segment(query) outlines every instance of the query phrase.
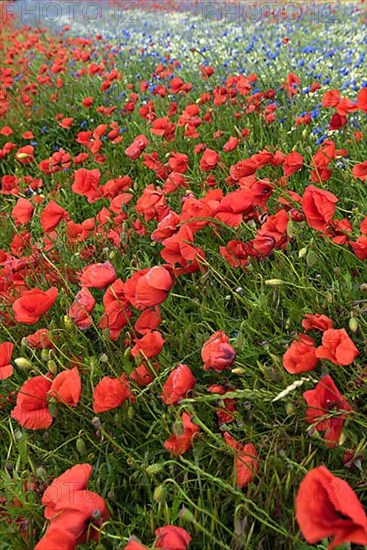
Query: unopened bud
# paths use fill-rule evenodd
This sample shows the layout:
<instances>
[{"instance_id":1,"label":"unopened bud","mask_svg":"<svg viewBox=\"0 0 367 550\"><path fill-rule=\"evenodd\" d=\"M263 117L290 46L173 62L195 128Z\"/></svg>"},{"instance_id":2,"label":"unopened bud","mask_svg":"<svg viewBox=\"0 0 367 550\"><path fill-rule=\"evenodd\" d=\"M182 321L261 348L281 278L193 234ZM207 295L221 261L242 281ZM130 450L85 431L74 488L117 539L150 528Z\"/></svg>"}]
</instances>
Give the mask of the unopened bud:
<instances>
[{"instance_id":1,"label":"unopened bud","mask_svg":"<svg viewBox=\"0 0 367 550\"><path fill-rule=\"evenodd\" d=\"M195 520L193 513L187 508L183 507L180 511L179 516L182 520L188 523L193 523Z\"/></svg>"},{"instance_id":2,"label":"unopened bud","mask_svg":"<svg viewBox=\"0 0 367 550\"><path fill-rule=\"evenodd\" d=\"M153 495L153 500L159 504L163 504L166 502L167 498L167 490L165 486L163 485L159 485L159 486L155 488Z\"/></svg>"},{"instance_id":3,"label":"unopened bud","mask_svg":"<svg viewBox=\"0 0 367 550\"><path fill-rule=\"evenodd\" d=\"M64 326L67 331L71 331L73 328L73 324L70 317L67 315L65 315L63 319L64 323Z\"/></svg>"},{"instance_id":4,"label":"unopened bud","mask_svg":"<svg viewBox=\"0 0 367 550\"><path fill-rule=\"evenodd\" d=\"M57 366L55 362L56 361L50 360L47 363L48 370L54 375L56 375L57 371Z\"/></svg>"},{"instance_id":5,"label":"unopened bud","mask_svg":"<svg viewBox=\"0 0 367 550\"><path fill-rule=\"evenodd\" d=\"M150 465L146 468L146 472L149 476L153 476L162 472L163 470L163 465L159 463L155 463L155 464Z\"/></svg>"},{"instance_id":6,"label":"unopened bud","mask_svg":"<svg viewBox=\"0 0 367 550\"><path fill-rule=\"evenodd\" d=\"M355 317L351 317L349 320L349 328L353 333L357 332L359 324L358 325L358 321Z\"/></svg>"},{"instance_id":7,"label":"unopened bud","mask_svg":"<svg viewBox=\"0 0 367 550\"><path fill-rule=\"evenodd\" d=\"M282 280L278 279L270 279L265 281L265 285L270 286L279 286L285 284L286 284L286 282Z\"/></svg>"},{"instance_id":8,"label":"unopened bud","mask_svg":"<svg viewBox=\"0 0 367 550\"><path fill-rule=\"evenodd\" d=\"M244 368L240 367L235 367L237 368L231 369L231 372L234 374L239 374L237 375L244 374L246 372Z\"/></svg>"},{"instance_id":9,"label":"unopened bud","mask_svg":"<svg viewBox=\"0 0 367 550\"><path fill-rule=\"evenodd\" d=\"M42 467L38 467L36 470L36 474L38 478L44 479L46 476L46 472L44 468Z\"/></svg>"},{"instance_id":10,"label":"unopened bud","mask_svg":"<svg viewBox=\"0 0 367 550\"><path fill-rule=\"evenodd\" d=\"M43 361L48 361L49 357L49 350L47 349L42 349L41 353L41 357Z\"/></svg>"},{"instance_id":11,"label":"unopened bud","mask_svg":"<svg viewBox=\"0 0 367 550\"><path fill-rule=\"evenodd\" d=\"M78 438L76 442L76 448L78 452L82 455L86 454L87 451L85 443L83 439L82 438Z\"/></svg>"},{"instance_id":12,"label":"unopened bud","mask_svg":"<svg viewBox=\"0 0 367 550\"><path fill-rule=\"evenodd\" d=\"M25 369L30 369L34 367L34 366L31 361L23 357L19 357L21 358L16 358L14 361L16 365L20 368Z\"/></svg>"}]
</instances>

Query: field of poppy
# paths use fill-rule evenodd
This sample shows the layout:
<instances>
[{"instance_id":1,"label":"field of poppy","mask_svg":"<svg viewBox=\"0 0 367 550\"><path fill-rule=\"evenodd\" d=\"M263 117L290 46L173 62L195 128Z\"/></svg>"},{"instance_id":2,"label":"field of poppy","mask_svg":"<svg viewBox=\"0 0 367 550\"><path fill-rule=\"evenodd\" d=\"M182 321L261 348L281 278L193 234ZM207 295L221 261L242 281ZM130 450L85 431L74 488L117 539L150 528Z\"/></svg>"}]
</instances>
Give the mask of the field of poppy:
<instances>
[{"instance_id":1,"label":"field of poppy","mask_svg":"<svg viewBox=\"0 0 367 550\"><path fill-rule=\"evenodd\" d=\"M0 458L0 549L193 550L295 550L367 547L367 368L365 360L367 349L367 76L366 72L367 12L363 2L266 4L161 0L136 2L81 2L70 12L70 2L23 2L0 2Z\"/></svg>"}]
</instances>

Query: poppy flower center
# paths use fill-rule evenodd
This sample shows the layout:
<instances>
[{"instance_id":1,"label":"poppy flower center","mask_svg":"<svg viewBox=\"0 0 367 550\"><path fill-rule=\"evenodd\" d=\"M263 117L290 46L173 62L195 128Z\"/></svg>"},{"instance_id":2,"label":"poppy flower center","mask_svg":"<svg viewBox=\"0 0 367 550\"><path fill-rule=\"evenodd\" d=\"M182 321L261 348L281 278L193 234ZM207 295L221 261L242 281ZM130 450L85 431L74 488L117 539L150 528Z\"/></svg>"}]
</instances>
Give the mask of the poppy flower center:
<instances>
[{"instance_id":1,"label":"poppy flower center","mask_svg":"<svg viewBox=\"0 0 367 550\"><path fill-rule=\"evenodd\" d=\"M326 409L330 411L334 410L338 410L340 409L340 405L339 403L335 401L327 400L326 403Z\"/></svg>"}]
</instances>

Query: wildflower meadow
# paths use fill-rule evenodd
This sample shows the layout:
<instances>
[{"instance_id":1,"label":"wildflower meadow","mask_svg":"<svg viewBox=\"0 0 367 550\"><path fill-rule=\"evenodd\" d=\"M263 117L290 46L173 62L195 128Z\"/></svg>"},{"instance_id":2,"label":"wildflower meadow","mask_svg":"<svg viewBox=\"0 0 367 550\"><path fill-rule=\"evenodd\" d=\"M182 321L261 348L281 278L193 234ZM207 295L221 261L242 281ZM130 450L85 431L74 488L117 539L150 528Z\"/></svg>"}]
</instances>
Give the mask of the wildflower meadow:
<instances>
[{"instance_id":1,"label":"wildflower meadow","mask_svg":"<svg viewBox=\"0 0 367 550\"><path fill-rule=\"evenodd\" d=\"M367 547L367 44L367 5L363 2L250 2L182 0L8 1L0 5L0 550L188 550L256 550L359 549Z\"/></svg>"}]
</instances>

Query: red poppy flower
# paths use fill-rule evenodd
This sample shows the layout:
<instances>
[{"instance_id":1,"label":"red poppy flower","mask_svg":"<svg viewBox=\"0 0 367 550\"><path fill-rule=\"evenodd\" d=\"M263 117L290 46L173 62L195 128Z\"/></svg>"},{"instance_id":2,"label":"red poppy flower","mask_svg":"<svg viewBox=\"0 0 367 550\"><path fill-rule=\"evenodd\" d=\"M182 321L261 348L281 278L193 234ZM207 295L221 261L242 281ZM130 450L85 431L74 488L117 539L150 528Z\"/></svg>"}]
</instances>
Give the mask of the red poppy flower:
<instances>
[{"instance_id":1,"label":"red poppy flower","mask_svg":"<svg viewBox=\"0 0 367 550\"><path fill-rule=\"evenodd\" d=\"M201 352L201 356L204 362L204 370L214 369L217 372L221 372L231 366L237 354L229 343L229 337L222 331L216 331L204 344Z\"/></svg>"},{"instance_id":2,"label":"red poppy flower","mask_svg":"<svg viewBox=\"0 0 367 550\"><path fill-rule=\"evenodd\" d=\"M169 209L166 203L166 199L164 193L160 187L155 187L153 183L144 188L144 190L142 194L137 201L136 206L136 212L144 217L145 221L148 222L154 219L160 221L169 213Z\"/></svg>"},{"instance_id":3,"label":"red poppy flower","mask_svg":"<svg viewBox=\"0 0 367 550\"><path fill-rule=\"evenodd\" d=\"M177 404L179 400L184 398L189 391L195 387L195 379L189 367L185 364L179 364L169 375L163 387L163 391L161 395L162 400L166 405Z\"/></svg>"},{"instance_id":4,"label":"red poppy flower","mask_svg":"<svg viewBox=\"0 0 367 550\"><path fill-rule=\"evenodd\" d=\"M68 311L68 315L74 324L75 323L80 329L84 330L88 329L92 325L92 320L90 314L93 310L95 306L95 300L89 289L85 287L80 291L78 292L72 305Z\"/></svg>"},{"instance_id":5,"label":"red poppy flower","mask_svg":"<svg viewBox=\"0 0 367 550\"><path fill-rule=\"evenodd\" d=\"M171 525L166 526L161 528L156 529L155 534L157 538L155 543L155 547L164 550L187 550L189 544L191 540L191 536L189 534L185 529Z\"/></svg>"},{"instance_id":6,"label":"red poppy flower","mask_svg":"<svg viewBox=\"0 0 367 550\"><path fill-rule=\"evenodd\" d=\"M37 376L26 381L20 389L18 394L15 407L11 412L11 417L18 421L20 425L28 429L46 429L51 426L53 419L48 407L47 396L51 386L51 381L43 376Z\"/></svg>"},{"instance_id":7,"label":"red poppy flower","mask_svg":"<svg viewBox=\"0 0 367 550\"><path fill-rule=\"evenodd\" d=\"M163 118L158 118L152 122L152 125L150 130L152 134L165 138L168 141L174 141L175 137L175 125L166 117L161 117Z\"/></svg>"},{"instance_id":8,"label":"red poppy flower","mask_svg":"<svg viewBox=\"0 0 367 550\"><path fill-rule=\"evenodd\" d=\"M358 259L363 260L367 258L367 235L362 235L358 237L357 241L350 241L349 243L352 248L354 253Z\"/></svg>"},{"instance_id":9,"label":"red poppy flower","mask_svg":"<svg viewBox=\"0 0 367 550\"><path fill-rule=\"evenodd\" d=\"M134 140L129 147L125 150L125 154L130 158L135 161L141 154L145 149L149 143L148 139L143 135L138 135Z\"/></svg>"},{"instance_id":10,"label":"red poppy flower","mask_svg":"<svg viewBox=\"0 0 367 550\"><path fill-rule=\"evenodd\" d=\"M224 398L222 402L224 406L222 406L216 410L219 425L231 423L234 419L234 413L237 408L237 400L233 398ZM213 394L217 394L223 396L227 393L234 391L234 388L229 387L225 387L221 385L211 385L207 391Z\"/></svg>"},{"instance_id":11,"label":"red poppy flower","mask_svg":"<svg viewBox=\"0 0 367 550\"><path fill-rule=\"evenodd\" d=\"M200 169L203 171L209 171L214 170L220 159L220 155L215 151L210 149L206 149L200 161Z\"/></svg>"},{"instance_id":12,"label":"red poppy flower","mask_svg":"<svg viewBox=\"0 0 367 550\"><path fill-rule=\"evenodd\" d=\"M139 317L135 323L134 326L135 331L143 335L158 328L161 322L161 317L159 307L149 308L144 310Z\"/></svg>"},{"instance_id":13,"label":"red poppy flower","mask_svg":"<svg viewBox=\"0 0 367 550\"><path fill-rule=\"evenodd\" d=\"M283 367L291 374L298 374L315 369L318 361L316 353L315 341L310 336L303 334L298 334L298 340L293 341L283 356Z\"/></svg>"},{"instance_id":14,"label":"red poppy flower","mask_svg":"<svg viewBox=\"0 0 367 550\"><path fill-rule=\"evenodd\" d=\"M92 203L99 197L99 193L98 188L101 176L99 169L88 170L84 168L74 171L74 181L71 188L74 193L82 195L88 197L88 202Z\"/></svg>"},{"instance_id":15,"label":"red poppy flower","mask_svg":"<svg viewBox=\"0 0 367 550\"><path fill-rule=\"evenodd\" d=\"M16 159L23 164L31 163L35 160L34 157L34 150L33 146L29 145L20 148L15 155Z\"/></svg>"},{"instance_id":16,"label":"red poppy flower","mask_svg":"<svg viewBox=\"0 0 367 550\"><path fill-rule=\"evenodd\" d=\"M336 107L339 102L341 98L339 90L329 90L323 95L322 102L322 106L325 107Z\"/></svg>"},{"instance_id":17,"label":"red poppy flower","mask_svg":"<svg viewBox=\"0 0 367 550\"><path fill-rule=\"evenodd\" d=\"M77 538L73 534L68 531L66 531L59 527L55 526L50 526L47 530L45 534L39 542L35 545L34 550L50 550L52 547L52 550L75 550L77 542Z\"/></svg>"},{"instance_id":18,"label":"red poppy flower","mask_svg":"<svg viewBox=\"0 0 367 550\"><path fill-rule=\"evenodd\" d=\"M329 329L333 329L333 323L331 319L325 315L321 314L306 314L302 323L302 327L307 331L313 330L317 330L323 332Z\"/></svg>"},{"instance_id":19,"label":"red poppy flower","mask_svg":"<svg viewBox=\"0 0 367 550\"><path fill-rule=\"evenodd\" d=\"M18 200L11 213L12 217L17 225L26 224L31 220L34 211L34 207L31 202L27 199L21 197Z\"/></svg>"},{"instance_id":20,"label":"red poppy flower","mask_svg":"<svg viewBox=\"0 0 367 550\"><path fill-rule=\"evenodd\" d=\"M0 344L0 380L4 380L8 378L12 375L13 371L13 367L10 363L13 350L14 344L10 342L5 342Z\"/></svg>"},{"instance_id":21,"label":"red poppy flower","mask_svg":"<svg viewBox=\"0 0 367 550\"><path fill-rule=\"evenodd\" d=\"M162 266L155 266L142 275L136 282L134 302L132 302L134 306L140 309L155 306L163 302L167 297L172 285L172 280L169 272Z\"/></svg>"},{"instance_id":22,"label":"red poppy flower","mask_svg":"<svg viewBox=\"0 0 367 550\"><path fill-rule=\"evenodd\" d=\"M367 88L362 88L357 95L357 102L358 108L366 113L367 113Z\"/></svg>"},{"instance_id":23,"label":"red poppy flower","mask_svg":"<svg viewBox=\"0 0 367 550\"><path fill-rule=\"evenodd\" d=\"M81 286L90 288L103 289L115 281L117 276L115 270L113 266L109 261L104 263L92 264L83 268L79 278Z\"/></svg>"},{"instance_id":24,"label":"red poppy flower","mask_svg":"<svg viewBox=\"0 0 367 550\"><path fill-rule=\"evenodd\" d=\"M307 187L304 193L302 201L302 208L309 226L317 230L322 231L330 224L335 212L335 205L339 199L329 192L318 188L312 185Z\"/></svg>"},{"instance_id":25,"label":"red poppy flower","mask_svg":"<svg viewBox=\"0 0 367 550\"><path fill-rule=\"evenodd\" d=\"M58 374L52 382L48 395L49 398L53 398L57 401L68 405L72 407L76 407L79 401L81 390L81 381L78 369L79 368L75 367L74 368L65 370Z\"/></svg>"},{"instance_id":26,"label":"red poppy flower","mask_svg":"<svg viewBox=\"0 0 367 550\"><path fill-rule=\"evenodd\" d=\"M227 153L230 152L231 152L236 149L239 143L239 139L235 137L231 136L228 141L227 141L223 147L223 151Z\"/></svg>"},{"instance_id":27,"label":"red poppy flower","mask_svg":"<svg viewBox=\"0 0 367 550\"><path fill-rule=\"evenodd\" d=\"M75 485L72 485L71 493L65 495L56 502L54 509L54 516L50 518L52 527L56 527L75 536L78 544L82 544L93 538L98 541L99 535L98 530L89 527L92 523L99 527L110 516L106 506L104 499L94 492L87 490L73 490Z\"/></svg>"},{"instance_id":28,"label":"red poppy flower","mask_svg":"<svg viewBox=\"0 0 367 550\"><path fill-rule=\"evenodd\" d=\"M49 337L49 333L48 329L42 328L44 329L39 329L34 333L25 337L26 341L27 341L27 345L33 348L38 349L52 348L53 345Z\"/></svg>"},{"instance_id":29,"label":"red poppy flower","mask_svg":"<svg viewBox=\"0 0 367 550\"><path fill-rule=\"evenodd\" d=\"M295 503L297 522L307 542L313 544L327 537L334 537L328 547L329 550L348 542L367 546L367 518L363 508L357 496L348 483L333 475L327 468L320 466L308 472L300 484Z\"/></svg>"},{"instance_id":30,"label":"red poppy flower","mask_svg":"<svg viewBox=\"0 0 367 550\"><path fill-rule=\"evenodd\" d=\"M194 241L193 235L191 229L186 225L181 226L178 232L174 235L166 239L162 242L165 248L161 251L161 255L164 260L169 263L172 264L178 263L183 266L187 266L188 262L193 262L198 259L204 258L204 254L201 249L191 245Z\"/></svg>"},{"instance_id":31,"label":"red poppy flower","mask_svg":"<svg viewBox=\"0 0 367 550\"><path fill-rule=\"evenodd\" d=\"M284 176L288 177L292 175L301 169L303 164L303 158L298 152L294 151L293 152L286 156L283 164L283 168Z\"/></svg>"},{"instance_id":32,"label":"red poppy flower","mask_svg":"<svg viewBox=\"0 0 367 550\"><path fill-rule=\"evenodd\" d=\"M367 177L367 161L354 165L352 172L354 177L355 177L363 181L365 181Z\"/></svg>"},{"instance_id":33,"label":"red poppy flower","mask_svg":"<svg viewBox=\"0 0 367 550\"><path fill-rule=\"evenodd\" d=\"M352 408L340 393L329 375L325 375L317 384L314 389L304 392L303 396L307 403L308 407L306 414L306 421L310 424L314 424L317 431L324 431L324 438L328 443L338 442L341 435L344 422L347 416L346 414L338 414L342 411L351 412ZM336 415L329 418L323 418L323 417L332 415L334 411ZM320 418L319 422L316 421Z\"/></svg>"},{"instance_id":34,"label":"red poppy flower","mask_svg":"<svg viewBox=\"0 0 367 550\"><path fill-rule=\"evenodd\" d=\"M199 426L191 421L191 417L188 413L184 412L181 417L181 421L180 425L175 427L175 433L170 436L164 443L164 446L167 451L172 452L175 456L179 456L183 454L191 448L193 438L200 430Z\"/></svg>"},{"instance_id":35,"label":"red poppy flower","mask_svg":"<svg viewBox=\"0 0 367 550\"><path fill-rule=\"evenodd\" d=\"M67 470L58 477L54 479L50 486L44 491L42 498L42 504L45 508L44 513L45 518L50 520L55 514L55 507L59 500L63 499L66 495L71 501L71 491L78 491L86 489L92 472L92 466L88 464L77 464Z\"/></svg>"},{"instance_id":36,"label":"red poppy flower","mask_svg":"<svg viewBox=\"0 0 367 550\"><path fill-rule=\"evenodd\" d=\"M124 546L123 550L149 550L148 547L144 545L140 542L134 537L131 537L129 540L127 545L125 546Z\"/></svg>"},{"instance_id":37,"label":"red poppy flower","mask_svg":"<svg viewBox=\"0 0 367 550\"><path fill-rule=\"evenodd\" d=\"M322 345L317 348L316 352L316 356L321 359L327 359L337 365L345 366L351 364L360 352L358 350L344 329L328 329L323 334L322 341Z\"/></svg>"},{"instance_id":38,"label":"red poppy flower","mask_svg":"<svg viewBox=\"0 0 367 550\"><path fill-rule=\"evenodd\" d=\"M258 470L258 465L257 452L253 444L246 444L244 445L236 441L228 432L224 432L224 437L227 444L229 446L236 450L235 466L236 478L236 483L239 488L243 488L251 481Z\"/></svg>"},{"instance_id":39,"label":"red poppy flower","mask_svg":"<svg viewBox=\"0 0 367 550\"><path fill-rule=\"evenodd\" d=\"M146 333L141 339L135 339L135 346L132 348L131 353L133 357L137 357L140 353L146 358L150 358L158 355L161 351L165 342L160 332L158 331L153 331Z\"/></svg>"},{"instance_id":40,"label":"red poppy flower","mask_svg":"<svg viewBox=\"0 0 367 550\"><path fill-rule=\"evenodd\" d=\"M49 310L55 302L58 296L58 291L56 287L52 287L46 291L36 288L27 291L13 303L13 310L16 321L25 324L34 324L38 322L41 316Z\"/></svg>"},{"instance_id":41,"label":"red poppy flower","mask_svg":"<svg viewBox=\"0 0 367 550\"><path fill-rule=\"evenodd\" d=\"M77 545L85 542L90 538L98 539L98 532L93 529L89 529L90 524L95 523L98 527L108 518L109 514L104 501L99 495L87 490L88 481L92 471L92 467L88 464L79 464L69 469L53 481L43 494L42 503L45 508L44 515L50 522L49 531L57 528L68 536L69 534L75 537Z\"/></svg>"},{"instance_id":42,"label":"red poppy flower","mask_svg":"<svg viewBox=\"0 0 367 550\"><path fill-rule=\"evenodd\" d=\"M41 226L43 230L47 233L51 232L57 227L61 220L69 218L69 213L53 200L52 199L45 208L41 214L40 219Z\"/></svg>"},{"instance_id":43,"label":"red poppy flower","mask_svg":"<svg viewBox=\"0 0 367 550\"><path fill-rule=\"evenodd\" d=\"M93 393L93 409L95 413L101 413L121 406L127 399L131 398L129 383L128 382L124 373L120 378L104 377L96 386Z\"/></svg>"},{"instance_id":44,"label":"red poppy flower","mask_svg":"<svg viewBox=\"0 0 367 550\"><path fill-rule=\"evenodd\" d=\"M144 387L153 382L155 378L154 370L159 371L159 364L154 362L153 367L143 362L132 371L129 378L138 384L139 386Z\"/></svg>"},{"instance_id":45,"label":"red poppy flower","mask_svg":"<svg viewBox=\"0 0 367 550\"><path fill-rule=\"evenodd\" d=\"M117 279L106 291L103 298L103 304L105 309L104 314L100 321L98 326L102 328L108 328L110 339L114 341L117 340L122 330L127 324L132 315L132 314L129 308L129 304L125 296L125 286L121 279Z\"/></svg>"}]
</instances>

